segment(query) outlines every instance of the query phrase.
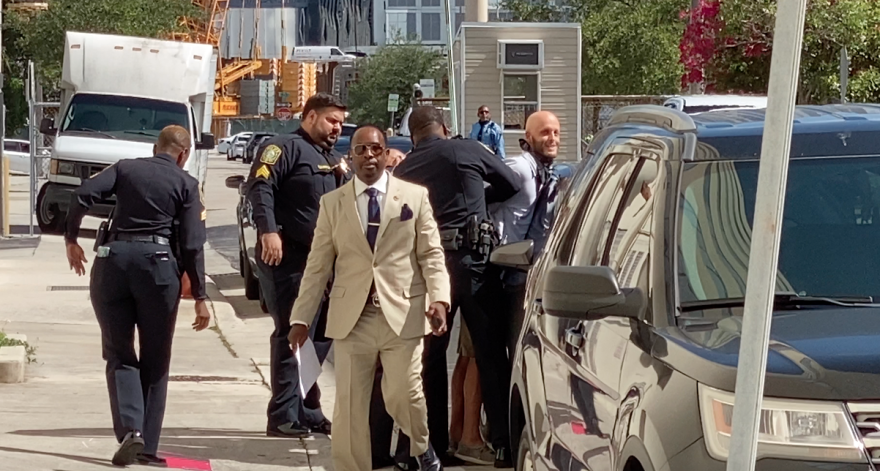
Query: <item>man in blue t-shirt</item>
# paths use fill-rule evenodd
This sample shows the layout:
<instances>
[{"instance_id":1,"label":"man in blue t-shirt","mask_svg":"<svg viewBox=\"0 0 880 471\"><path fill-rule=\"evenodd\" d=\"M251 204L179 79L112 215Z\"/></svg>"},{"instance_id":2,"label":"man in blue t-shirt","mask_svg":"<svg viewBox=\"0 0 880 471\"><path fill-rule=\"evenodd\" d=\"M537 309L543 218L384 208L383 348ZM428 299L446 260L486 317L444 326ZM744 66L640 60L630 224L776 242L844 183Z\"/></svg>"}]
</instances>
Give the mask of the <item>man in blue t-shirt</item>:
<instances>
[{"instance_id":1,"label":"man in blue t-shirt","mask_svg":"<svg viewBox=\"0 0 880 471\"><path fill-rule=\"evenodd\" d=\"M478 122L474 123L469 137L482 143L488 147L498 156L503 159L505 157L503 133L503 128L491 120L491 114L488 106L484 105L478 109Z\"/></svg>"}]
</instances>

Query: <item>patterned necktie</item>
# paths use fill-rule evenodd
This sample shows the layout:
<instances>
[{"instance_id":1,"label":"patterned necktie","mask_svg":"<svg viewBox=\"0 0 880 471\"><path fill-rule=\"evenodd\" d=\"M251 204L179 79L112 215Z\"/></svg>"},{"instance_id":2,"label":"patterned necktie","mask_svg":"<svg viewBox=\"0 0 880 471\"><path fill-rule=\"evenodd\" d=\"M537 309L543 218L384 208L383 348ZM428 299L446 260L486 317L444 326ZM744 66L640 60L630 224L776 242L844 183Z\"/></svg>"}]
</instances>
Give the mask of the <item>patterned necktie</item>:
<instances>
[{"instance_id":1,"label":"patterned necktie","mask_svg":"<svg viewBox=\"0 0 880 471\"><path fill-rule=\"evenodd\" d=\"M371 250L374 250L380 224L380 210L377 197L378 193L378 190L374 188L368 188L366 191L369 197L368 210L368 225L366 234Z\"/></svg>"}]
</instances>

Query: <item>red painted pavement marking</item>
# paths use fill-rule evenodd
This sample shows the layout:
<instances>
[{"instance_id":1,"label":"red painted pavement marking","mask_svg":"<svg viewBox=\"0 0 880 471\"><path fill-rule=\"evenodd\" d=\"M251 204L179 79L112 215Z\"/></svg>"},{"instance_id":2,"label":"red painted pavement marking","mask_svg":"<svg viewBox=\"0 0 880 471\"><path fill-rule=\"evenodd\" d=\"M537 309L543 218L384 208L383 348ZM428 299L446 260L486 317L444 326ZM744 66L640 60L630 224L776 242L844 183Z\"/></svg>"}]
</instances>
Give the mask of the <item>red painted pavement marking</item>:
<instances>
[{"instance_id":1,"label":"red painted pavement marking","mask_svg":"<svg viewBox=\"0 0 880 471\"><path fill-rule=\"evenodd\" d=\"M195 471L213 471L209 461L197 460L179 457L163 456L167 461L168 468Z\"/></svg>"}]
</instances>

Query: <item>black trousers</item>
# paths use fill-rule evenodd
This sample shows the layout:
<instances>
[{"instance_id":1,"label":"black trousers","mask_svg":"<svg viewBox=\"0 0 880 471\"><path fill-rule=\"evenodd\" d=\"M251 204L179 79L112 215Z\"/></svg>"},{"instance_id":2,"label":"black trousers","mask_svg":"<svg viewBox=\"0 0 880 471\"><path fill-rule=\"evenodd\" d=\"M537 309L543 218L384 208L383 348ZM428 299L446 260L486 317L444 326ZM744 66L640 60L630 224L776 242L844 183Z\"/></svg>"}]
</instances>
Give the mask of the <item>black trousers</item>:
<instances>
[{"instance_id":1,"label":"black trousers","mask_svg":"<svg viewBox=\"0 0 880 471\"><path fill-rule=\"evenodd\" d=\"M452 286L452 304L447 320L448 327L453 324L456 311L460 308L473 342L480 381L483 402L490 428L490 440L494 448L510 448L508 408L511 368L507 353L508 336L505 332L508 317L504 309L487 309L492 304L476 296L482 287L484 279L482 271L473 267L473 254L468 251L447 252L446 260ZM448 405L449 401L448 367L446 356L450 335L449 330L442 337L427 336L423 359L423 381L428 411L430 441L436 452L443 454L449 447ZM401 452L409 449L409 437L401 436L398 441L398 458L405 456Z\"/></svg>"},{"instance_id":2,"label":"black trousers","mask_svg":"<svg viewBox=\"0 0 880 471\"><path fill-rule=\"evenodd\" d=\"M145 444L144 453L153 454L157 452L164 416L173 336L180 296L180 276L175 259L168 246L149 243L116 241L109 244L109 256L95 259L90 284L90 296L102 334L103 357L107 363L106 370L114 432L120 442L129 431L138 430L143 433ZM139 354L135 352L134 343L135 328L138 332L140 349Z\"/></svg>"},{"instance_id":3,"label":"black trousers","mask_svg":"<svg viewBox=\"0 0 880 471\"><path fill-rule=\"evenodd\" d=\"M320 390L317 383L308 391L306 398L301 397L299 379L299 365L290 346L288 339L292 309L298 294L308 254L308 248L294 248L285 244L282 261L278 266L268 266L261 260L259 244L257 250L258 277L267 307L275 323L275 327L270 339L270 370L272 395L267 410L268 428L275 428L288 423L304 426L318 425L325 418L320 410ZM320 323L317 317L312 330L312 341L316 340L315 329ZM328 349L316 342L316 350L325 354Z\"/></svg>"}]
</instances>

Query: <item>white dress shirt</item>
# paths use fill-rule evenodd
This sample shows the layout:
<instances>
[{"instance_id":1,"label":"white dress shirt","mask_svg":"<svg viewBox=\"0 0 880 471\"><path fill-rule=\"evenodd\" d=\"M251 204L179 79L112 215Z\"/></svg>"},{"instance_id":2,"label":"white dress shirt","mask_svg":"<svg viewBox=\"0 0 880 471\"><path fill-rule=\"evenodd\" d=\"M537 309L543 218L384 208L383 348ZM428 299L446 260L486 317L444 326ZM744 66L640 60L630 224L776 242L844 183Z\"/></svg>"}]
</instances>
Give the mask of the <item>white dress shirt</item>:
<instances>
[{"instance_id":1,"label":"white dress shirt","mask_svg":"<svg viewBox=\"0 0 880 471\"><path fill-rule=\"evenodd\" d=\"M368 229L369 209L369 196L366 191L369 187L378 190L377 198L380 210L380 221L383 216L384 208L384 203L388 188L389 177L387 172L383 172L379 180L372 185L368 185L355 176L354 183L358 214L365 235Z\"/></svg>"}]
</instances>

